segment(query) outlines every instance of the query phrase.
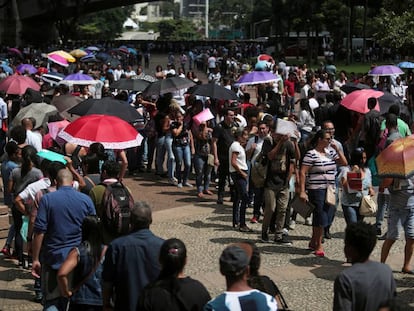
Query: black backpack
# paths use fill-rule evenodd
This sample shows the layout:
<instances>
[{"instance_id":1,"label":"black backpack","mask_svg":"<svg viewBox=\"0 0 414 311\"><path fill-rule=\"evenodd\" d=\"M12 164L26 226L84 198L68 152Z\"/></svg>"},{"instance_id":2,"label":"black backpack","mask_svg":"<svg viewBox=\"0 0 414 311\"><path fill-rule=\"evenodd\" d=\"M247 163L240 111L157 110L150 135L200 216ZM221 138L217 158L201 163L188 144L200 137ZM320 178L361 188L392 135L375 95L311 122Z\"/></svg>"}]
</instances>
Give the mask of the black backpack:
<instances>
[{"instance_id":1,"label":"black backpack","mask_svg":"<svg viewBox=\"0 0 414 311\"><path fill-rule=\"evenodd\" d=\"M134 201L132 196L127 188L120 182L116 182L111 184L101 184L106 186L102 201L102 208L103 210L102 221L104 228L114 235L119 236L127 234L130 232L130 222L131 210L134 205Z\"/></svg>"}]
</instances>

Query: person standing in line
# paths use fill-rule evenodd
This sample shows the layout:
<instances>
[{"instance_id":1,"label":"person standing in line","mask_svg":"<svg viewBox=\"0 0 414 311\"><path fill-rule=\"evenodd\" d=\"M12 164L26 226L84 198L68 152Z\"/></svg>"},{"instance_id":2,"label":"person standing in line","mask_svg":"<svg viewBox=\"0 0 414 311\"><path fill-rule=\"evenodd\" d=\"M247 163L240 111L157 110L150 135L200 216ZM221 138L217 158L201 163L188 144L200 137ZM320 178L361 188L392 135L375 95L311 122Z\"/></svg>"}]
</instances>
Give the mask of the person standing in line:
<instances>
[{"instance_id":1,"label":"person standing in line","mask_svg":"<svg viewBox=\"0 0 414 311\"><path fill-rule=\"evenodd\" d=\"M392 271L387 265L369 260L370 255L375 247L376 241L376 231L375 226L362 222L356 222L348 225L345 231L345 241L344 252L348 262L353 266L342 271L336 278L334 284L334 294L333 311L346 311L350 310L361 311L379 310L380 306L385 303L396 297L396 286Z\"/></svg>"}]
</instances>

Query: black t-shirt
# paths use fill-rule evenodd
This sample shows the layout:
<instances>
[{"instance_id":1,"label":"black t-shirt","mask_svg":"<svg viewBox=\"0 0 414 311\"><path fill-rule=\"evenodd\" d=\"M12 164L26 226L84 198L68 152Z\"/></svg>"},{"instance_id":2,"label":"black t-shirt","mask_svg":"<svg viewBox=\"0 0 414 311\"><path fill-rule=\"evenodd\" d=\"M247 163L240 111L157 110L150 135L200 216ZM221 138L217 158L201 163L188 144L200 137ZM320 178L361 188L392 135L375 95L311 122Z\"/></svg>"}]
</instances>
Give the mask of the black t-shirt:
<instances>
[{"instance_id":1,"label":"black t-shirt","mask_svg":"<svg viewBox=\"0 0 414 311\"><path fill-rule=\"evenodd\" d=\"M229 161L229 154L228 156L229 149L234 140L234 137L232 131L233 126L228 126L224 121L214 127L212 135L212 137L217 138L217 152L220 162L224 162L228 163Z\"/></svg>"},{"instance_id":2,"label":"black t-shirt","mask_svg":"<svg viewBox=\"0 0 414 311\"><path fill-rule=\"evenodd\" d=\"M280 189L283 187L288 185L288 179L290 163L294 163L295 159L295 148L293 144L290 140L286 140L281 147L274 160L268 161L268 171L265 183L265 188L276 189ZM269 139L265 139L263 143L262 150L263 154L266 155L277 145L277 141L272 143Z\"/></svg>"},{"instance_id":3,"label":"black t-shirt","mask_svg":"<svg viewBox=\"0 0 414 311\"><path fill-rule=\"evenodd\" d=\"M170 280L171 279L157 281L145 287L144 291L141 293L137 309L144 311L181 311L185 310L192 311L201 311L206 303L211 299L210 295L205 287L198 281L187 277L185 278L181 278Z\"/></svg>"}]
</instances>

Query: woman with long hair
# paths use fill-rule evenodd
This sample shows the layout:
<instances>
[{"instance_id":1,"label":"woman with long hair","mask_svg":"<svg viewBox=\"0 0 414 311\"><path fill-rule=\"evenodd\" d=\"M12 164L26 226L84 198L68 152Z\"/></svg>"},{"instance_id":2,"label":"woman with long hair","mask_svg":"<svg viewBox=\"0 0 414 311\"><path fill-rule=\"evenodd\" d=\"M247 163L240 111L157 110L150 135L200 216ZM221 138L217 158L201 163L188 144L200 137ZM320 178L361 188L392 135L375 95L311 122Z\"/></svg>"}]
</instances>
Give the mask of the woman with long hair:
<instances>
[{"instance_id":1,"label":"woman with long hair","mask_svg":"<svg viewBox=\"0 0 414 311\"><path fill-rule=\"evenodd\" d=\"M359 206L364 195L376 195L372 185L372 177L370 169L366 165L367 160L366 158L366 154L363 148L359 147L352 151L350 158L349 165L342 168L339 178L343 189L341 199L342 207L346 223L348 224L358 222L363 220L365 217L359 214ZM352 184L352 180L348 180L349 173L354 173L360 175L354 180L358 184Z\"/></svg>"},{"instance_id":2,"label":"woman with long hair","mask_svg":"<svg viewBox=\"0 0 414 311\"><path fill-rule=\"evenodd\" d=\"M204 306L211 298L206 288L198 281L184 275L184 270L187 260L187 253L185 245L180 239L173 238L165 241L161 247L159 258L161 269L160 275L156 281L146 286L140 296L138 305L138 309L144 311L174 311L183 310L194 311L203 310Z\"/></svg>"},{"instance_id":3,"label":"woman with long hair","mask_svg":"<svg viewBox=\"0 0 414 311\"><path fill-rule=\"evenodd\" d=\"M325 256L322 246L322 239L325 227L330 226L330 220L333 219L332 214L336 211L329 199L330 194L329 191L335 189L335 178L337 171L337 165L343 166L347 165L347 161L344 155L332 139L331 133L324 130L319 130L315 135L311 142L312 149L307 151L303 159L300 174L300 198L305 201L310 201L315 207L313 214L312 225L312 236L308 247L313 251L316 256L321 257Z\"/></svg>"},{"instance_id":4,"label":"woman with long hair","mask_svg":"<svg viewBox=\"0 0 414 311\"><path fill-rule=\"evenodd\" d=\"M22 159L21 167L14 168L11 174L8 185L8 192L13 194L13 202L14 202L14 198L30 184L42 178L44 176L39 168L40 160L37 155L37 151L32 145L26 145L21 151L21 161ZM12 212L15 229L15 249L17 254L19 265L23 265L24 261L23 250L23 238L20 232L23 224L22 215L30 215L30 210L26 209L22 210L15 203L12 207Z\"/></svg>"},{"instance_id":5,"label":"woman with long hair","mask_svg":"<svg viewBox=\"0 0 414 311\"><path fill-rule=\"evenodd\" d=\"M82 243L77 247L72 249L57 273L57 279L59 288L62 296L70 299L70 308L67 310L80 311L94 311L102 310L103 301L101 284L102 262L106 249L103 245L101 220L96 215L85 217L82 224ZM74 271L71 283L69 275Z\"/></svg>"}]
</instances>

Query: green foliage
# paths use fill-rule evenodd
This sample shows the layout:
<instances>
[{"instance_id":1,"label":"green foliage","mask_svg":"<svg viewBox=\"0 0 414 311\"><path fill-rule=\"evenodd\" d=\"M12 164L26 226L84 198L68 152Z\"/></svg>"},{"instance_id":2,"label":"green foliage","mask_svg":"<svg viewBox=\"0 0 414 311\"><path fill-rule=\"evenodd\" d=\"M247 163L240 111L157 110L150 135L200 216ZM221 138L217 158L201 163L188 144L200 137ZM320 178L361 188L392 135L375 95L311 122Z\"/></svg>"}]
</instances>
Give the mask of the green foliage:
<instances>
[{"instance_id":1,"label":"green foliage","mask_svg":"<svg viewBox=\"0 0 414 311\"><path fill-rule=\"evenodd\" d=\"M172 20L165 20L158 23L158 29L160 33L160 38L158 39L165 40L194 40L201 39L201 34L197 33L194 25L190 21L182 19L174 19Z\"/></svg>"}]
</instances>

